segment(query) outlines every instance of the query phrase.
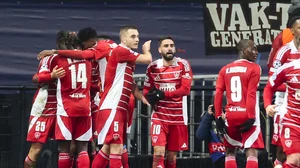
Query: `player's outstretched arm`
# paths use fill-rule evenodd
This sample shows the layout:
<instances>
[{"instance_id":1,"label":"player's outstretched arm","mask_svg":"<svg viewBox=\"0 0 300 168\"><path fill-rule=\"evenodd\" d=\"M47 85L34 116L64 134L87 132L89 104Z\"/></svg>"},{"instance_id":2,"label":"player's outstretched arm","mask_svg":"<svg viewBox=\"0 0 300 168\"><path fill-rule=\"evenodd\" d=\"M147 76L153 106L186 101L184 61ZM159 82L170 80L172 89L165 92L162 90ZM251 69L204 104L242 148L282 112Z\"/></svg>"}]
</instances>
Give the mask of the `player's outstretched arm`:
<instances>
[{"instance_id":1,"label":"player's outstretched arm","mask_svg":"<svg viewBox=\"0 0 300 168\"><path fill-rule=\"evenodd\" d=\"M151 42L151 40L148 41L144 43L142 48L143 50L143 54L140 54L136 60L135 59L135 63L144 64L150 64L152 61L152 55L150 51L151 47L150 48Z\"/></svg>"},{"instance_id":2,"label":"player's outstretched arm","mask_svg":"<svg viewBox=\"0 0 300 168\"><path fill-rule=\"evenodd\" d=\"M139 100L140 100L145 104L149 106L150 106L150 103L148 101L140 91L135 83L133 85L133 90L132 88L133 94L135 97L136 98Z\"/></svg>"},{"instance_id":3,"label":"player's outstretched arm","mask_svg":"<svg viewBox=\"0 0 300 168\"><path fill-rule=\"evenodd\" d=\"M58 68L57 64L53 69L52 72L46 71L41 72L34 75L32 79L33 82L36 83L42 84L44 83L48 83L52 81L53 79L60 78L64 77L65 73L65 70L62 68Z\"/></svg>"},{"instance_id":4,"label":"player's outstretched arm","mask_svg":"<svg viewBox=\"0 0 300 168\"><path fill-rule=\"evenodd\" d=\"M93 59L95 56L95 52L98 52L95 50L44 50L38 54L38 58L39 60L45 57L50 56L56 54L60 54L58 55L62 56L74 59Z\"/></svg>"}]
</instances>

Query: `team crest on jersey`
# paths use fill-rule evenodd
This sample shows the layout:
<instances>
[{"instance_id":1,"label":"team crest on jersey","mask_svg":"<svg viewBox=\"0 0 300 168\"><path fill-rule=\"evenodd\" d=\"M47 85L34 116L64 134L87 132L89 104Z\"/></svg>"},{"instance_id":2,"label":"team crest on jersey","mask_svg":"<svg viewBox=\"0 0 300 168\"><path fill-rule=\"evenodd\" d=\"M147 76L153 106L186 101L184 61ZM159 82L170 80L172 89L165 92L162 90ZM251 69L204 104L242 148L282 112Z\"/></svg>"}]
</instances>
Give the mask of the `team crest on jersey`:
<instances>
[{"instance_id":1,"label":"team crest on jersey","mask_svg":"<svg viewBox=\"0 0 300 168\"><path fill-rule=\"evenodd\" d=\"M41 135L41 133L39 132L35 132L34 136L35 136L36 139L39 139Z\"/></svg>"},{"instance_id":2,"label":"team crest on jersey","mask_svg":"<svg viewBox=\"0 0 300 168\"><path fill-rule=\"evenodd\" d=\"M158 136L153 136L152 139L153 142L156 143L158 139Z\"/></svg>"},{"instance_id":3,"label":"team crest on jersey","mask_svg":"<svg viewBox=\"0 0 300 168\"><path fill-rule=\"evenodd\" d=\"M175 72L174 75L175 78L179 78L180 72Z\"/></svg>"},{"instance_id":4,"label":"team crest on jersey","mask_svg":"<svg viewBox=\"0 0 300 168\"><path fill-rule=\"evenodd\" d=\"M273 63L273 67L276 69L280 67L281 67L282 64L281 63L279 60L275 60Z\"/></svg>"},{"instance_id":5,"label":"team crest on jersey","mask_svg":"<svg viewBox=\"0 0 300 168\"><path fill-rule=\"evenodd\" d=\"M285 144L288 148L290 148L292 144L292 140L287 140L286 139Z\"/></svg>"},{"instance_id":6,"label":"team crest on jersey","mask_svg":"<svg viewBox=\"0 0 300 168\"><path fill-rule=\"evenodd\" d=\"M278 140L278 135L273 135L273 138L276 143Z\"/></svg>"},{"instance_id":7,"label":"team crest on jersey","mask_svg":"<svg viewBox=\"0 0 300 168\"><path fill-rule=\"evenodd\" d=\"M116 140L119 138L119 134L113 134L113 139Z\"/></svg>"}]
</instances>

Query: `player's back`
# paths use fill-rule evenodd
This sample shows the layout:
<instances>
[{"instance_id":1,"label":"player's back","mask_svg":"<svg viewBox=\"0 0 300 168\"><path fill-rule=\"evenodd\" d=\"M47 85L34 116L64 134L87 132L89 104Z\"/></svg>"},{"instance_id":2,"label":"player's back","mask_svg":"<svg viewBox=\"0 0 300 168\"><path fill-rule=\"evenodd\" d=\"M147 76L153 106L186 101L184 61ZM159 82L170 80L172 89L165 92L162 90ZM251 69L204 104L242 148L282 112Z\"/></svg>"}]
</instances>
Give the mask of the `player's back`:
<instances>
[{"instance_id":1,"label":"player's back","mask_svg":"<svg viewBox=\"0 0 300 168\"><path fill-rule=\"evenodd\" d=\"M73 117L80 116L90 116L90 98L91 76L91 63L86 60L78 60L67 58L62 57L58 57L56 61L59 67L63 67L66 73L64 77L58 79L57 84L57 101L58 105L57 110L57 114L64 116L69 116Z\"/></svg>"},{"instance_id":2,"label":"player's back","mask_svg":"<svg viewBox=\"0 0 300 168\"><path fill-rule=\"evenodd\" d=\"M246 112L241 114L247 115L246 110L247 112L247 102L248 86L251 81L254 72L260 71L260 66L253 62L248 61L244 59L240 59L223 67L223 76L225 84L225 86L227 101L226 112L230 112L226 114L229 115L233 112Z\"/></svg>"}]
</instances>

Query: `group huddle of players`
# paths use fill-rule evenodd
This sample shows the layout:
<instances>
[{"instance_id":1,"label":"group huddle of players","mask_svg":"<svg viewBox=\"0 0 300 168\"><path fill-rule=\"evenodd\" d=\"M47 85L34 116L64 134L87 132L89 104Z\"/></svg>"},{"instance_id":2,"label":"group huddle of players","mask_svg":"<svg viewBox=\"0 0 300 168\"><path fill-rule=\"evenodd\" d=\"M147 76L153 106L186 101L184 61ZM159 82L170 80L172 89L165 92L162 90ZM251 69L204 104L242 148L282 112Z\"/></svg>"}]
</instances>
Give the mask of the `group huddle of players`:
<instances>
[{"instance_id":1,"label":"group huddle of players","mask_svg":"<svg viewBox=\"0 0 300 168\"><path fill-rule=\"evenodd\" d=\"M138 48L139 40L139 32L135 26L125 26L120 29L120 44L117 44L107 36L98 36L94 29L89 27L81 29L78 33L65 31L58 32L56 40L57 50L44 50L37 55L40 62L37 73L33 77L33 82L38 83L38 88L34 97L30 116L27 140L31 145L29 152L24 162L24 168L34 167L43 146L49 138L57 140L59 152L58 163L58 168L69 168L73 167L84 168L104 168L108 166L114 168L128 167L128 155L123 145L126 138L126 132L130 131L135 102L135 98L152 107L153 111L151 118L151 138L154 148L153 167L176 167L176 155L178 151L188 150L187 107L187 95L189 95L193 76L189 63L184 59L175 56L176 50L173 38L168 36L158 39L158 51L163 58L153 61L150 51L151 41L145 42L142 47L142 55L132 50ZM143 91L140 92L134 80L133 76L136 64L148 64ZM94 148L88 152L89 144ZM167 154L165 163L164 158L166 150ZM97 151L95 146L99 147Z\"/></svg>"}]
</instances>

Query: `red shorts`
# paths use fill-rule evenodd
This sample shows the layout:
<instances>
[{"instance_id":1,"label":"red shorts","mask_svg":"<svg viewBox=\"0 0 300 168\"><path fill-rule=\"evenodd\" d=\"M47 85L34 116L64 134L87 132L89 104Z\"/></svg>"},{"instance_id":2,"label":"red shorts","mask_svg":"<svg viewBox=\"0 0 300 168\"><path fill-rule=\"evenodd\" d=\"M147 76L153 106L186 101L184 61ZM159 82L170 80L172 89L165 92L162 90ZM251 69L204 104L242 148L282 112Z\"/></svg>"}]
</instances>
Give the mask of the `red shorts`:
<instances>
[{"instance_id":1,"label":"red shorts","mask_svg":"<svg viewBox=\"0 0 300 168\"><path fill-rule=\"evenodd\" d=\"M67 140L86 141L90 141L92 138L92 131L91 124L92 126L91 116L79 117L68 117L57 115L57 120L55 130L55 139L58 140Z\"/></svg>"},{"instance_id":2,"label":"red shorts","mask_svg":"<svg viewBox=\"0 0 300 168\"><path fill-rule=\"evenodd\" d=\"M152 120L151 124L151 128L150 130L151 134L152 146L165 146L167 150L172 151L177 151L188 150L188 129L186 125L172 125L166 124L156 120Z\"/></svg>"},{"instance_id":3,"label":"red shorts","mask_svg":"<svg viewBox=\"0 0 300 168\"><path fill-rule=\"evenodd\" d=\"M300 147L299 149L300 143L300 125L298 125L291 123L284 123L283 126L281 136L281 141L284 153L285 151L286 155L289 155L295 153L300 153Z\"/></svg>"},{"instance_id":4,"label":"red shorts","mask_svg":"<svg viewBox=\"0 0 300 168\"><path fill-rule=\"evenodd\" d=\"M30 116L28 132L27 137L27 141L37 143L35 142L42 143L46 143L48 137L49 138L53 138L54 134L54 132L56 116L47 117L43 116L39 117Z\"/></svg>"},{"instance_id":5,"label":"red shorts","mask_svg":"<svg viewBox=\"0 0 300 168\"><path fill-rule=\"evenodd\" d=\"M246 132L243 133L239 131L240 127L236 126L234 127L227 127L227 134L224 135L224 146L227 147L237 147L250 148L254 148L259 149L264 148L264 142L263 140L260 126L252 126L252 128Z\"/></svg>"},{"instance_id":6,"label":"red shorts","mask_svg":"<svg viewBox=\"0 0 300 168\"><path fill-rule=\"evenodd\" d=\"M274 122L273 126L274 130L273 131L272 144L278 146L282 146L280 137L282 129L282 124L280 122L280 115L276 113L273 118L273 124Z\"/></svg>"},{"instance_id":7,"label":"red shorts","mask_svg":"<svg viewBox=\"0 0 300 168\"><path fill-rule=\"evenodd\" d=\"M106 109L104 110L100 110L97 118L97 122L96 126L98 134L98 145L107 144L123 144L125 135L126 133L126 129L127 113L123 111L117 110Z\"/></svg>"}]
</instances>

